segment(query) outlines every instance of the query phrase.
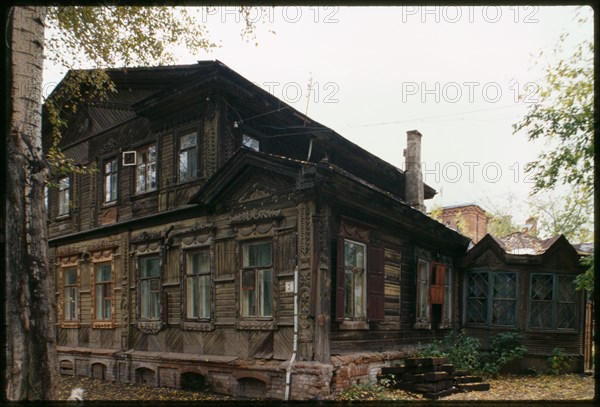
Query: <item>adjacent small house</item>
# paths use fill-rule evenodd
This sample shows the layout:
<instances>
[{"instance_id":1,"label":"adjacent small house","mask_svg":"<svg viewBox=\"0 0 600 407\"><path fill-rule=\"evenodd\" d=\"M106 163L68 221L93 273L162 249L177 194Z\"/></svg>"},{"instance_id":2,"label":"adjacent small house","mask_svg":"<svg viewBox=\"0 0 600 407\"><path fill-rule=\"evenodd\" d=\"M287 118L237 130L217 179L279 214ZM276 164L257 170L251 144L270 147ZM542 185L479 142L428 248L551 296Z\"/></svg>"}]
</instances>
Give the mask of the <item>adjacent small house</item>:
<instances>
[{"instance_id":1,"label":"adjacent small house","mask_svg":"<svg viewBox=\"0 0 600 407\"><path fill-rule=\"evenodd\" d=\"M461 263L461 268L464 272L463 281L461 323L470 335L480 338L485 347L491 335L501 332L518 332L523 338L523 343L528 349L526 357L514 364L513 369L524 371L531 368L541 372L546 369L546 360L555 348L560 348L572 358L572 368L577 371L591 368L591 335L586 335L586 293L575 290L574 277L584 271L579 262L580 255L563 235L543 240L518 232L500 239L488 234L469 251Z\"/></svg>"}]
</instances>

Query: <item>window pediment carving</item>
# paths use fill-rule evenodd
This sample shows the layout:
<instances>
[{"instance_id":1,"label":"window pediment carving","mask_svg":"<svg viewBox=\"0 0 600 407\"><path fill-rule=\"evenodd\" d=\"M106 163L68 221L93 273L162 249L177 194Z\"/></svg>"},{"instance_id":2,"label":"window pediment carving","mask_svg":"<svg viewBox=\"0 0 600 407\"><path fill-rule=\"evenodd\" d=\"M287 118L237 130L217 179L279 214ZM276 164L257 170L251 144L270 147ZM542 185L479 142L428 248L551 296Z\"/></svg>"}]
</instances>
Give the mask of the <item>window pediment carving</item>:
<instances>
[{"instance_id":1,"label":"window pediment carving","mask_svg":"<svg viewBox=\"0 0 600 407\"><path fill-rule=\"evenodd\" d=\"M267 220L280 220L283 216L280 209L276 210L264 209L254 209L240 213L231 217L231 225L239 225L258 221Z\"/></svg>"},{"instance_id":2,"label":"window pediment carving","mask_svg":"<svg viewBox=\"0 0 600 407\"><path fill-rule=\"evenodd\" d=\"M147 334L152 334L154 335L158 333L163 327L163 322L159 321L140 321L138 322L137 323L137 327L140 332Z\"/></svg>"},{"instance_id":3,"label":"window pediment carving","mask_svg":"<svg viewBox=\"0 0 600 407\"><path fill-rule=\"evenodd\" d=\"M342 221L340 225L340 235L348 239L356 240L362 242L368 242L370 235L370 230L365 228L364 228Z\"/></svg>"}]
</instances>

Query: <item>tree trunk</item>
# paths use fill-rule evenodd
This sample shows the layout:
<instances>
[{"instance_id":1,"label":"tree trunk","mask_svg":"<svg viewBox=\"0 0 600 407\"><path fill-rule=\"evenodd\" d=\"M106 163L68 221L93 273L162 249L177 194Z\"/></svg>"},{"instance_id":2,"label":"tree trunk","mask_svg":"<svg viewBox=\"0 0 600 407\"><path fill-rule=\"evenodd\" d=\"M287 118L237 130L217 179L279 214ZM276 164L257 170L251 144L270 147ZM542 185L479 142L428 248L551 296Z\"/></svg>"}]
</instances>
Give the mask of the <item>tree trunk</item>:
<instances>
[{"instance_id":1,"label":"tree trunk","mask_svg":"<svg viewBox=\"0 0 600 407\"><path fill-rule=\"evenodd\" d=\"M43 158L41 135L41 110L45 7L13 7L9 20L8 39L9 50L8 77L10 82L11 106L7 139L6 231L6 305L5 309L6 351L6 395L9 400L43 400L56 399L57 358L55 340L55 320L54 285L48 254L46 211L44 195L44 182L47 171Z\"/></svg>"}]
</instances>

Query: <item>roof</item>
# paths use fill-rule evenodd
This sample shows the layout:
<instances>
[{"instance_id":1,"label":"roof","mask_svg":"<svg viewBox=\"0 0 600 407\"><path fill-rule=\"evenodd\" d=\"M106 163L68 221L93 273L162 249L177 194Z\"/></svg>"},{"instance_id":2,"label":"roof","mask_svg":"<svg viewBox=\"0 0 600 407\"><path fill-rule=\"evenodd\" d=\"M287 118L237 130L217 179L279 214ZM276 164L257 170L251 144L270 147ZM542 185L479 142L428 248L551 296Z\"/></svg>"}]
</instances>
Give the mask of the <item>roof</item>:
<instances>
[{"instance_id":1,"label":"roof","mask_svg":"<svg viewBox=\"0 0 600 407\"><path fill-rule=\"evenodd\" d=\"M69 126L64 132L61 145L64 151L125 123L141 118L153 124L147 127L155 134L162 130L155 126L168 126L157 116L169 114L173 117L182 117L191 112L198 112L197 104L209 104L211 98L216 98L226 106L227 114L235 119L241 131L259 139L266 152L299 160L307 160L316 163L327 157L331 163L350 172L365 181L402 198L405 196L405 172L348 140L333 130L311 119L234 71L218 60L210 61L200 61L196 64L171 66L121 68L107 69L117 89L107 100L94 102L71 117ZM429 186L423 183L425 200L432 198L437 192ZM182 102L190 107L185 113L180 110ZM64 82L64 78L53 92L54 95ZM45 148L49 147L49 140L45 140ZM399 139L398 154L402 153ZM309 158L309 144L311 153Z\"/></svg>"}]
</instances>

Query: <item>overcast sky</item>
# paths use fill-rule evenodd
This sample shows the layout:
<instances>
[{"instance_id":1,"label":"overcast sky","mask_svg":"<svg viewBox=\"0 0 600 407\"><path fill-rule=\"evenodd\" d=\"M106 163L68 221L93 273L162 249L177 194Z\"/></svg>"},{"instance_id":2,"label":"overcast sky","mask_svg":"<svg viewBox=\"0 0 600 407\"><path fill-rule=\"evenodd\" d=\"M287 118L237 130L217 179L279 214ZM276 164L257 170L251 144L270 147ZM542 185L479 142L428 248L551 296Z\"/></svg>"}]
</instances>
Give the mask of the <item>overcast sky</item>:
<instances>
[{"instance_id":1,"label":"overcast sky","mask_svg":"<svg viewBox=\"0 0 600 407\"><path fill-rule=\"evenodd\" d=\"M422 157L425 182L439 191L435 198L426 202L427 207L475 202L487 209L508 204L507 196L514 196L515 221L522 222L527 216L517 201L526 199L531 186L522 170L525 164L534 159L544 144L527 142L525 135L512 135L512 125L525 115L528 105L538 99L535 91L543 76L542 67L535 64L537 54L544 50L545 62L551 62L550 54L561 33L569 33L568 45L573 46L583 39L593 37L592 9L585 9L580 13L590 17L586 25L578 24L575 7L351 7L288 7L273 8L261 15L265 23L258 23L257 46L240 38L242 23L231 8L218 8L211 13L203 12L199 17L210 30L211 38L222 46L211 52L191 55L187 52L180 52L180 63L194 63L198 60L217 59L243 76L302 112L307 112L308 83L312 77L313 88L308 105L308 116L396 166L403 168L403 150L406 145L406 131L416 129L422 133ZM57 69L48 66L45 76L46 93L63 77ZM517 101L519 92L528 96L526 101ZM251 17L258 20L258 10Z\"/></svg>"}]
</instances>

